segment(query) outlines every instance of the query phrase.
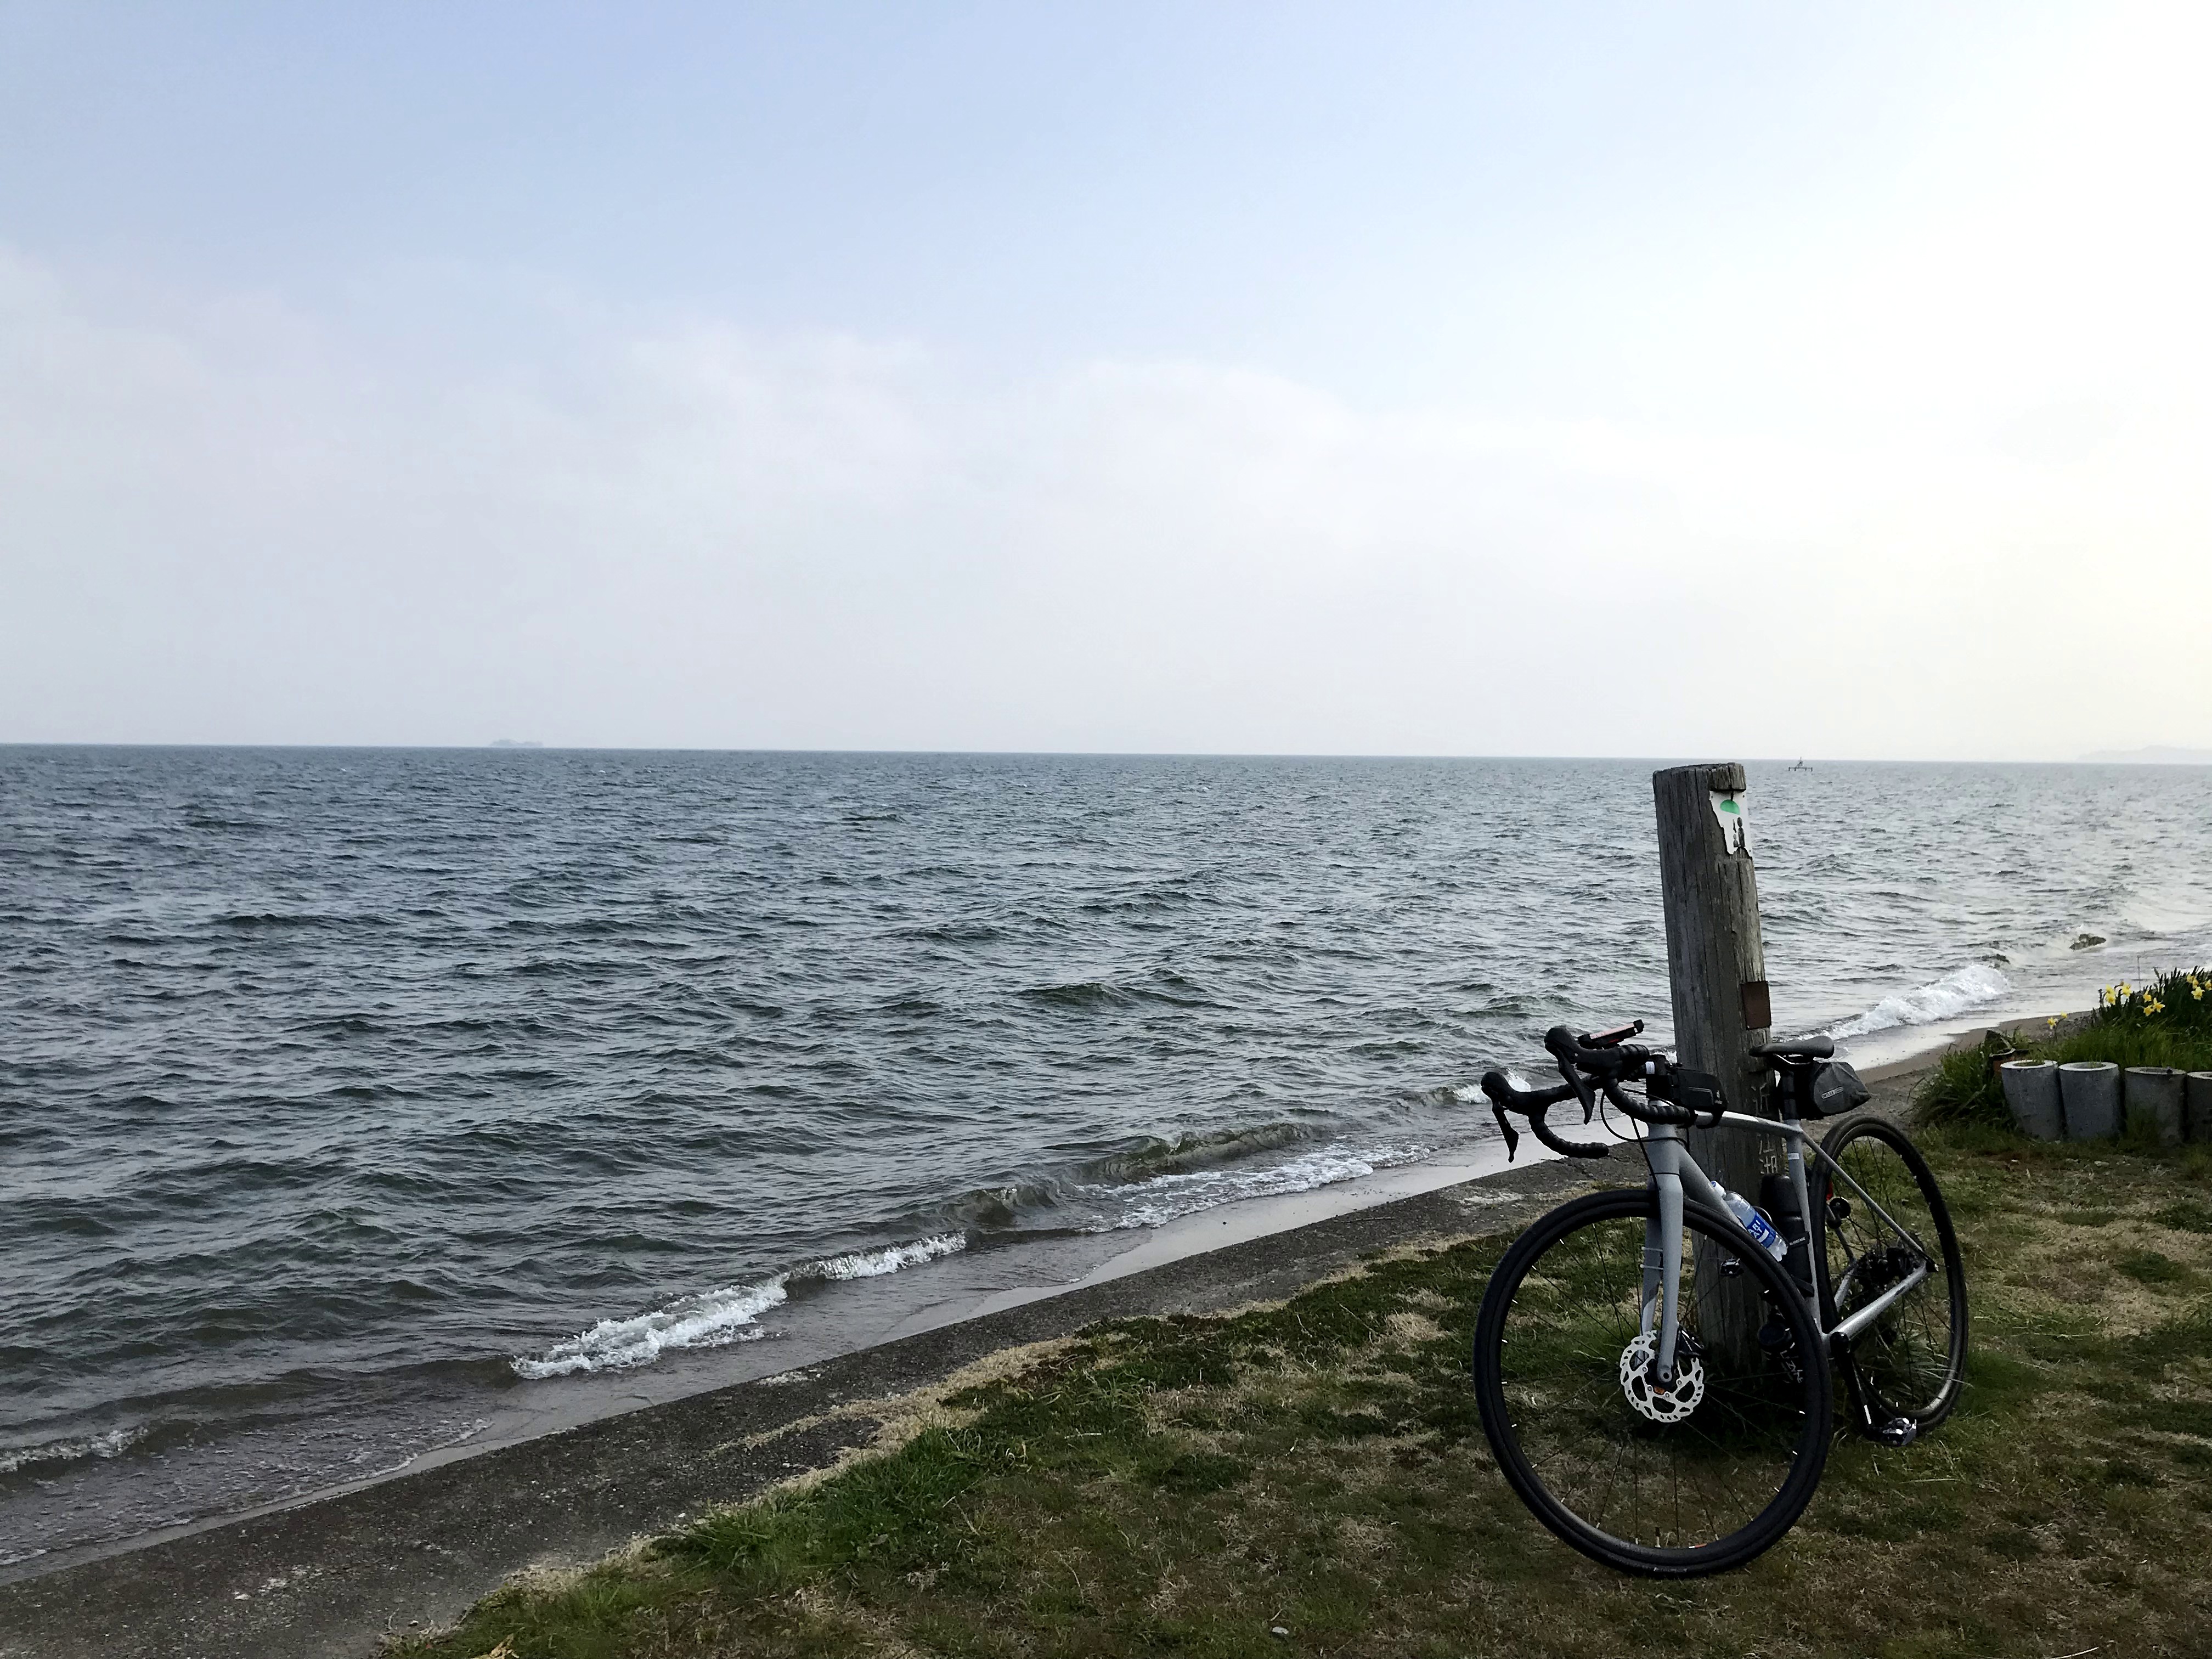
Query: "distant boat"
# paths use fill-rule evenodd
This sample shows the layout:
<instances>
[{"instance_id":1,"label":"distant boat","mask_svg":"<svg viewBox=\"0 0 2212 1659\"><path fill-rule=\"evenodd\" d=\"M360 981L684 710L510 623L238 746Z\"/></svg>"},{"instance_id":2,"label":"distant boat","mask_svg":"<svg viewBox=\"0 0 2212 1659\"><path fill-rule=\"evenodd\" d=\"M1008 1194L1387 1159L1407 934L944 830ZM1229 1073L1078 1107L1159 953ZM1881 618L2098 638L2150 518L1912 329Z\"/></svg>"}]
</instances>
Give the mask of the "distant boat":
<instances>
[{"instance_id":1,"label":"distant boat","mask_svg":"<svg viewBox=\"0 0 2212 1659\"><path fill-rule=\"evenodd\" d=\"M1813 769L1802 757L1797 763L1786 769L1790 771L1804 771L1808 772Z\"/></svg>"}]
</instances>

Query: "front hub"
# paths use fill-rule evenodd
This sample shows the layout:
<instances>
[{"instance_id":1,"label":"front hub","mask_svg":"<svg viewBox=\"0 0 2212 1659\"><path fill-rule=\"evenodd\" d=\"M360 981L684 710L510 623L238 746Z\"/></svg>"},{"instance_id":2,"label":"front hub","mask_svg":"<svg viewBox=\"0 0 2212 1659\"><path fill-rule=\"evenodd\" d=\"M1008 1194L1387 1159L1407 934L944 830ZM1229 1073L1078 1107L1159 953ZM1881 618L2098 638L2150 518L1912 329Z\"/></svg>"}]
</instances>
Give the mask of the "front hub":
<instances>
[{"instance_id":1,"label":"front hub","mask_svg":"<svg viewBox=\"0 0 2212 1659\"><path fill-rule=\"evenodd\" d=\"M1648 1419L1666 1425L1685 1421L1695 1410L1705 1395L1705 1381L1701 1359L1687 1335L1677 1336L1675 1375L1670 1386L1662 1387L1656 1377L1656 1338L1652 1333L1639 1334L1623 1351L1618 1367L1622 1390L1632 1407Z\"/></svg>"}]
</instances>

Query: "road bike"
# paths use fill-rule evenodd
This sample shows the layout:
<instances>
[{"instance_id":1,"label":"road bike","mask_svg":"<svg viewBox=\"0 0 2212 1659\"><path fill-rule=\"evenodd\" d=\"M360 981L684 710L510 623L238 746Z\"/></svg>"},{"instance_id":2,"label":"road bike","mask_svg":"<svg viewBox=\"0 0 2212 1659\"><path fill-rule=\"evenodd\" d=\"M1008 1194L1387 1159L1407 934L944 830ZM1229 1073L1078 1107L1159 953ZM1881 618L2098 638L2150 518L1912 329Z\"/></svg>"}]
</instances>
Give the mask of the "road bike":
<instances>
[{"instance_id":1,"label":"road bike","mask_svg":"<svg viewBox=\"0 0 2212 1659\"><path fill-rule=\"evenodd\" d=\"M1555 1026L1545 1041L1565 1081L1547 1090L1519 1089L1497 1071L1481 1079L1511 1156L1519 1139L1506 1114L1522 1115L1538 1139L1565 1158L1603 1158L1625 1141L1640 1151L1650 1174L1644 1188L1606 1189L1574 1199L1537 1221L1510 1246L1491 1279L1479 1316L1472 1364L1481 1420L1497 1462L1519 1498L1565 1542L1615 1569L1655 1577L1692 1577L1741 1567L1776 1543L1808 1504L1827 1461L1840 1376L1847 1425L1887 1446L1904 1446L1943 1421L1959 1400L1967 1343L1966 1291L1958 1243L1942 1194L1924 1159L1899 1127L1872 1113L1845 1116L1870 1095L1825 1037L1753 1048L1761 1115L1729 1109L1722 1080L1632 1041L1644 1027L1638 1021L1594 1035ZM1696 1127L1773 1138L1783 1154L1753 1201L1717 1186L1692 1158L1684 1132ZM1569 1141L1545 1122L1547 1109L1571 1099L1601 1118L1613 1141ZM1817 1139L1807 1123L1838 1119Z\"/></svg>"}]
</instances>

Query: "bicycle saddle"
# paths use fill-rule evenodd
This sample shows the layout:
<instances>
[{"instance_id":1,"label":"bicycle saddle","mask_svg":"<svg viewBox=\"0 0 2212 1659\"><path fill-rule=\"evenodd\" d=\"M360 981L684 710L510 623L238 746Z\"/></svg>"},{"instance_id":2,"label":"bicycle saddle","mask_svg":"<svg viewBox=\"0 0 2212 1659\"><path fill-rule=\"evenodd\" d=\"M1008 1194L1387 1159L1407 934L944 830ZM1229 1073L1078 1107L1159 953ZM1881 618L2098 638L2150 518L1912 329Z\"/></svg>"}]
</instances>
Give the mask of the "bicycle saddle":
<instances>
[{"instance_id":1,"label":"bicycle saddle","mask_svg":"<svg viewBox=\"0 0 2212 1659\"><path fill-rule=\"evenodd\" d=\"M1835 1054L1835 1046L1832 1040L1825 1036L1814 1036L1787 1042L1755 1046L1749 1052L1753 1057L1778 1060L1795 1059L1826 1059Z\"/></svg>"}]
</instances>

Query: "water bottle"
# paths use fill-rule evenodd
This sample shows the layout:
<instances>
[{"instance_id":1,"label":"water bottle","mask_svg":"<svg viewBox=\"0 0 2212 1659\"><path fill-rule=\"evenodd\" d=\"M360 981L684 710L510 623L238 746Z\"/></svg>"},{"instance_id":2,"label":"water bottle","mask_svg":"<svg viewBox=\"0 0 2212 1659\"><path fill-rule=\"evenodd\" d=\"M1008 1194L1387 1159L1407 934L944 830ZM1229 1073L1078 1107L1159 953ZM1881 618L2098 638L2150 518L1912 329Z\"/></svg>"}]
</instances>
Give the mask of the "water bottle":
<instances>
[{"instance_id":1,"label":"water bottle","mask_svg":"<svg viewBox=\"0 0 2212 1659\"><path fill-rule=\"evenodd\" d=\"M1784 1260L1788 1248L1779 1232L1755 1206L1731 1190L1723 1189L1721 1195L1729 1212L1778 1263Z\"/></svg>"}]
</instances>

